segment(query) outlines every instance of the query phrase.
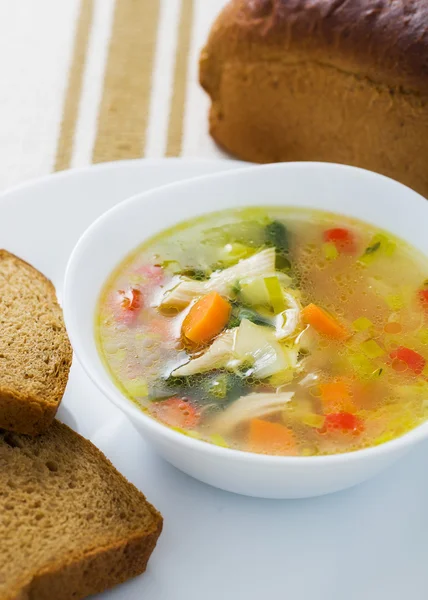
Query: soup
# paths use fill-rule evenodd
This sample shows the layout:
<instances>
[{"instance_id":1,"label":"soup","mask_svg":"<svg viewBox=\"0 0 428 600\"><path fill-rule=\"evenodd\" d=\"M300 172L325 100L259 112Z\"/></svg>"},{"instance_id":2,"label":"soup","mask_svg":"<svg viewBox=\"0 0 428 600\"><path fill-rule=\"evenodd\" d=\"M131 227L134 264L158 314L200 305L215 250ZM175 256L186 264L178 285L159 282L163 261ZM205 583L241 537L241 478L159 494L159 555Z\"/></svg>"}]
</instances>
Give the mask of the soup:
<instances>
[{"instance_id":1,"label":"soup","mask_svg":"<svg viewBox=\"0 0 428 600\"><path fill-rule=\"evenodd\" d=\"M184 434L216 445L263 454L309 456L347 452L377 445L401 435L423 422L428 416L428 370L426 366L428 335L428 261L406 243L363 222L314 210L282 208L261 209L251 208L211 214L166 231L142 245L122 262L107 281L99 299L96 324L99 351L116 385L147 414Z\"/></svg>"}]
</instances>

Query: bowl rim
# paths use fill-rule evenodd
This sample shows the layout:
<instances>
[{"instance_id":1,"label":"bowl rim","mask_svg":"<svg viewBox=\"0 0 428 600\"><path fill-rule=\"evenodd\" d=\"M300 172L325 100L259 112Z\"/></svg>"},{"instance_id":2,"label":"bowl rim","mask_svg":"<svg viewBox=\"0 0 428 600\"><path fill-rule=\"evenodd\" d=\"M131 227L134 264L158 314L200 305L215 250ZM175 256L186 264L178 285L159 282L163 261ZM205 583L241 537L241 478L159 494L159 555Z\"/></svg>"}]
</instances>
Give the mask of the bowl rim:
<instances>
[{"instance_id":1,"label":"bowl rim","mask_svg":"<svg viewBox=\"0 0 428 600\"><path fill-rule=\"evenodd\" d=\"M152 430L153 434L193 451L220 458L251 464L256 464L268 466L295 465L304 469L324 465L332 465L362 460L374 456L378 457L397 451L409 449L415 444L428 437L428 420L400 436L376 446L336 454L309 456L287 456L260 454L238 449L223 447L183 434L158 421L139 408L115 384L103 363L103 368L113 385L109 388L96 374L96 369L91 368L91 361L85 352L83 340L76 332L72 323L72 271L81 254L85 242L95 231L113 218L116 212L126 210L127 206L137 202L149 202L159 194L190 186L197 186L202 182L242 176L257 170L286 170L314 168L329 170L341 170L350 174L359 172L374 180L382 179L402 188L416 201L428 208L427 201L419 194L403 184L383 175L357 167L342 164L312 161L293 162L243 166L227 171L202 175L181 181L171 183L143 192L132 195L109 209L92 222L79 238L70 255L65 272L63 291L63 302L64 318L74 353L85 372L98 389L115 405L132 420L136 419L144 427ZM94 327L90 335L94 336Z\"/></svg>"}]
</instances>

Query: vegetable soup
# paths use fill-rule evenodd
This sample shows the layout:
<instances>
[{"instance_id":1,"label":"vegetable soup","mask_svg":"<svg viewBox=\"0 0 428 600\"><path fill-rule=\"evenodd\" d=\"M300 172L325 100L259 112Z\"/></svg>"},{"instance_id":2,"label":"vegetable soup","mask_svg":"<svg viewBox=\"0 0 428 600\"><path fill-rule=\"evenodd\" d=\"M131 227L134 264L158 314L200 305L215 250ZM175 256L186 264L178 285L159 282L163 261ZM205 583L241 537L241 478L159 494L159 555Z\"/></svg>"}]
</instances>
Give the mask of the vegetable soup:
<instances>
[{"instance_id":1,"label":"vegetable soup","mask_svg":"<svg viewBox=\"0 0 428 600\"><path fill-rule=\"evenodd\" d=\"M155 419L187 435L217 445L256 453L298 456L323 455L351 451L377 445L401 435L423 422L428 417L428 260L408 244L363 222L319 211L276 207L268 209L251 208L211 214L182 224L151 239L126 258L113 273L102 290L97 311L96 330L100 353L115 383L134 402Z\"/></svg>"}]
</instances>

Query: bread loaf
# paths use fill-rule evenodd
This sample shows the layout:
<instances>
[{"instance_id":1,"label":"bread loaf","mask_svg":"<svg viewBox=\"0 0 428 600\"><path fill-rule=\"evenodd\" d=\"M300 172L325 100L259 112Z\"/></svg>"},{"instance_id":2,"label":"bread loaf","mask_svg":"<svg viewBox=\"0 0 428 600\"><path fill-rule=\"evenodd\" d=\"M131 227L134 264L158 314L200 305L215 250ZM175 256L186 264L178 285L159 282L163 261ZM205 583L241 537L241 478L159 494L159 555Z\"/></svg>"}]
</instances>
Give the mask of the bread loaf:
<instances>
[{"instance_id":1,"label":"bread loaf","mask_svg":"<svg viewBox=\"0 0 428 600\"><path fill-rule=\"evenodd\" d=\"M210 131L215 140L228 151L242 159L258 162L294 161L306 160L345 163L373 170L403 182L427 197L428 190L428 1L418 0L232 0L219 16L212 29L200 61L200 82L211 97Z\"/></svg>"}]
</instances>

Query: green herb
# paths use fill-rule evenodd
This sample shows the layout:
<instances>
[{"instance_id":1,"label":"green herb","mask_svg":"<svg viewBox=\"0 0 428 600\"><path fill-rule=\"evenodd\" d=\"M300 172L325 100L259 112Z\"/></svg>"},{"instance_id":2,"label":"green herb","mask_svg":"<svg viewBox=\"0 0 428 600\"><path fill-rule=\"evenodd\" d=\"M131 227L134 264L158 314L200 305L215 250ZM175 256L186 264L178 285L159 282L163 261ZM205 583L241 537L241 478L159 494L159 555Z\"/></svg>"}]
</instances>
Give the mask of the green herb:
<instances>
[{"instance_id":1,"label":"green herb","mask_svg":"<svg viewBox=\"0 0 428 600\"><path fill-rule=\"evenodd\" d=\"M241 321L239 317L240 316L235 315L232 313L228 323L227 326L227 328L231 329L235 328L239 326Z\"/></svg>"},{"instance_id":2,"label":"green herb","mask_svg":"<svg viewBox=\"0 0 428 600\"><path fill-rule=\"evenodd\" d=\"M375 235L372 239L370 244L365 250L363 254L359 260L361 263L366 265L371 263L377 256L381 255L388 256L392 256L396 248L396 243L387 236L381 233Z\"/></svg>"},{"instance_id":3,"label":"green herb","mask_svg":"<svg viewBox=\"0 0 428 600\"><path fill-rule=\"evenodd\" d=\"M372 254L378 250L380 248L381 244L379 241L367 247L363 255L364 256Z\"/></svg>"},{"instance_id":4,"label":"green herb","mask_svg":"<svg viewBox=\"0 0 428 600\"><path fill-rule=\"evenodd\" d=\"M248 388L245 378L236 373L222 372L218 372L214 375L208 375L202 385L202 392L205 397L205 402L215 399L216 401L221 403L222 406L235 400L244 395Z\"/></svg>"},{"instance_id":5,"label":"green herb","mask_svg":"<svg viewBox=\"0 0 428 600\"><path fill-rule=\"evenodd\" d=\"M182 271L182 275L186 277L200 281L203 281L208 279L209 278L209 274L205 271L200 269L196 269L190 268Z\"/></svg>"},{"instance_id":6,"label":"green herb","mask_svg":"<svg viewBox=\"0 0 428 600\"><path fill-rule=\"evenodd\" d=\"M206 390L209 395L215 398L222 399L226 397L228 389L228 377L226 373L222 373L206 381Z\"/></svg>"},{"instance_id":7,"label":"green herb","mask_svg":"<svg viewBox=\"0 0 428 600\"><path fill-rule=\"evenodd\" d=\"M175 395L193 397L196 390L195 388L200 384L203 378L202 375L198 375L183 377L175 377L171 375L165 378L161 378L154 382L149 389L149 399L154 402L161 401Z\"/></svg>"},{"instance_id":8,"label":"green herb","mask_svg":"<svg viewBox=\"0 0 428 600\"><path fill-rule=\"evenodd\" d=\"M275 248L276 252L276 258L275 265L277 270L286 272L290 271L292 266L288 256L289 248L289 232L284 224L276 220L275 220L264 227L264 240L266 245Z\"/></svg>"},{"instance_id":9,"label":"green herb","mask_svg":"<svg viewBox=\"0 0 428 600\"><path fill-rule=\"evenodd\" d=\"M277 250L279 254L283 254L288 252L289 248L289 236L288 231L284 224L276 220L268 224L265 228L265 243L269 246L274 246Z\"/></svg>"},{"instance_id":10,"label":"green herb","mask_svg":"<svg viewBox=\"0 0 428 600\"><path fill-rule=\"evenodd\" d=\"M277 251L276 255L275 266L277 270L287 272L291 270L291 263L289 259L283 254L279 254Z\"/></svg>"},{"instance_id":11,"label":"green herb","mask_svg":"<svg viewBox=\"0 0 428 600\"><path fill-rule=\"evenodd\" d=\"M236 327L240 325L241 321L245 319L257 325L261 325L270 327L274 327L273 323L269 319L264 317L254 310L235 304L232 309L231 317L228 324L228 328L232 328Z\"/></svg>"},{"instance_id":12,"label":"green herb","mask_svg":"<svg viewBox=\"0 0 428 600\"><path fill-rule=\"evenodd\" d=\"M234 296L239 296L239 295L241 291L241 285L239 281L236 281L233 285L231 289L232 292Z\"/></svg>"},{"instance_id":13,"label":"green herb","mask_svg":"<svg viewBox=\"0 0 428 600\"><path fill-rule=\"evenodd\" d=\"M204 411L221 410L229 403L237 399L243 395L248 391L248 385L244 373L231 373L226 371L214 370L209 372L182 377L175 377L172 375L166 378L157 380L151 387L149 391L149 399L153 402L158 402L174 396L184 397L193 400L197 404L204 407Z\"/></svg>"}]
</instances>

